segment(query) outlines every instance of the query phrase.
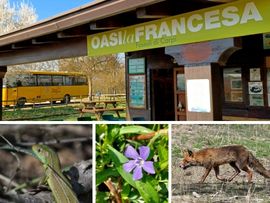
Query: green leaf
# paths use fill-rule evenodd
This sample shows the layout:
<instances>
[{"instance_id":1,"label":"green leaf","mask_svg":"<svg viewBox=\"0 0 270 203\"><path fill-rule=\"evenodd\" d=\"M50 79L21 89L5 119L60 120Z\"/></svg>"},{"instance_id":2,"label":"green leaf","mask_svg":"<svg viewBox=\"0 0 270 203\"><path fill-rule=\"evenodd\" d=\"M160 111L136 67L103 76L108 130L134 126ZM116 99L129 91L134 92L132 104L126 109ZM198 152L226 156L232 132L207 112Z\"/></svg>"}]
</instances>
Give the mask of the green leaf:
<instances>
[{"instance_id":1,"label":"green leaf","mask_svg":"<svg viewBox=\"0 0 270 203\"><path fill-rule=\"evenodd\" d=\"M141 179L143 180L138 181L134 181L131 174L126 172L123 168L123 164L127 162L128 160L124 155L119 152L114 148L113 147L108 145L109 153L112 159L116 166L116 168L119 173L125 181L138 190L140 194L143 198L145 202L148 202L159 203L159 197L157 192L150 182L146 181L145 183L146 178Z\"/></svg>"},{"instance_id":2,"label":"green leaf","mask_svg":"<svg viewBox=\"0 0 270 203\"><path fill-rule=\"evenodd\" d=\"M121 196L123 200L128 200L129 198L129 196L131 189L130 185L126 182L123 184L121 195Z\"/></svg>"},{"instance_id":3,"label":"green leaf","mask_svg":"<svg viewBox=\"0 0 270 203\"><path fill-rule=\"evenodd\" d=\"M143 180L141 181L136 181L136 185L139 192L145 201L146 202L150 202L157 203L161 202L159 200L159 198L158 194L156 190L150 183L151 182L142 182Z\"/></svg>"},{"instance_id":4,"label":"green leaf","mask_svg":"<svg viewBox=\"0 0 270 203\"><path fill-rule=\"evenodd\" d=\"M161 171L166 169L167 171L168 169L168 161L162 161L164 162L160 162L159 165Z\"/></svg>"},{"instance_id":5,"label":"green leaf","mask_svg":"<svg viewBox=\"0 0 270 203\"><path fill-rule=\"evenodd\" d=\"M150 141L148 144L149 147L159 138L166 135L167 137L168 133L168 129L163 129L159 131L158 131L155 135Z\"/></svg>"},{"instance_id":6,"label":"green leaf","mask_svg":"<svg viewBox=\"0 0 270 203\"><path fill-rule=\"evenodd\" d=\"M136 125L136 126L134 125L132 126L127 126L123 127L120 129L120 133L121 135L124 134L147 134L153 132L154 132L154 131L145 127Z\"/></svg>"},{"instance_id":7,"label":"green leaf","mask_svg":"<svg viewBox=\"0 0 270 203\"><path fill-rule=\"evenodd\" d=\"M101 135L103 133L107 131L107 125L105 124L98 124L100 125L96 125L96 133L97 135Z\"/></svg>"},{"instance_id":8,"label":"green leaf","mask_svg":"<svg viewBox=\"0 0 270 203\"><path fill-rule=\"evenodd\" d=\"M102 202L100 203L105 202L103 203L108 202L108 194L107 193L98 191L96 195L96 202Z\"/></svg>"},{"instance_id":9,"label":"green leaf","mask_svg":"<svg viewBox=\"0 0 270 203\"><path fill-rule=\"evenodd\" d=\"M158 144L158 148L157 146L158 150L159 159L162 163L164 161L168 161L168 145L161 145L163 146L159 145Z\"/></svg>"},{"instance_id":10,"label":"green leaf","mask_svg":"<svg viewBox=\"0 0 270 203\"><path fill-rule=\"evenodd\" d=\"M97 173L96 176L96 184L97 186L105 181L110 177L117 176L119 176L119 173L115 170L117 169L111 168L109 168L107 169Z\"/></svg>"}]
</instances>

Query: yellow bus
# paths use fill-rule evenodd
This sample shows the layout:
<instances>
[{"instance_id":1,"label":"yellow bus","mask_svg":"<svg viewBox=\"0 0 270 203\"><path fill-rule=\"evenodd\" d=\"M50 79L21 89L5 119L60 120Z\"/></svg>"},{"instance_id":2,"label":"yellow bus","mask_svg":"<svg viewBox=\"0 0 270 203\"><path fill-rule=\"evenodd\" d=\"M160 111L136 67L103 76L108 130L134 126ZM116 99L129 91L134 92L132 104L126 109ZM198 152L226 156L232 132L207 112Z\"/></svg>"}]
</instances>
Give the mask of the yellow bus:
<instances>
[{"instance_id":1,"label":"yellow bus","mask_svg":"<svg viewBox=\"0 0 270 203\"><path fill-rule=\"evenodd\" d=\"M3 106L16 105L20 107L24 106L26 102L27 103L36 103L48 101L55 103L56 101L60 101L63 103L69 103L72 96L73 97L86 97L88 94L88 88L87 79L84 75L77 73L58 72L32 71L28 72L20 72L7 74L4 79L3 86L3 91L2 98Z\"/></svg>"}]
</instances>

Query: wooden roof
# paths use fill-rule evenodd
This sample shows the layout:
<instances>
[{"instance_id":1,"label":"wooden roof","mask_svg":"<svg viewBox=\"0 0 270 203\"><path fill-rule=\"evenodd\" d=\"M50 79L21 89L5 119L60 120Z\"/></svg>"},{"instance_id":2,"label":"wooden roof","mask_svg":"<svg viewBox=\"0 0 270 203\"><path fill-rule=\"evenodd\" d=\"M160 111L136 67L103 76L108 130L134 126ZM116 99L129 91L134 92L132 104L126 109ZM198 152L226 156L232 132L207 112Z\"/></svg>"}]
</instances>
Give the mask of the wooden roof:
<instances>
[{"instance_id":1,"label":"wooden roof","mask_svg":"<svg viewBox=\"0 0 270 203\"><path fill-rule=\"evenodd\" d=\"M12 65L50 60L87 55L86 38L87 35L136 24L149 21L174 15L215 5L233 0L98 0L80 7L53 17L39 22L35 24L25 28L6 34L0 36L0 66Z\"/></svg>"}]
</instances>

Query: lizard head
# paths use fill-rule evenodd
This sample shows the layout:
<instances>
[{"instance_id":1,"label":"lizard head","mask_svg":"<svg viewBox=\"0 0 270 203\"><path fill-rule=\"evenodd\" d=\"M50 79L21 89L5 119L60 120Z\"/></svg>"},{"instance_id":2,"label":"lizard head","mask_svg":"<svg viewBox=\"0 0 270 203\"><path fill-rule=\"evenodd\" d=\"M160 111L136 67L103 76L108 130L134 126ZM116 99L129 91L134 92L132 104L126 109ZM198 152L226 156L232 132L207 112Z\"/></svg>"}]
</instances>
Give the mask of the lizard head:
<instances>
[{"instance_id":1,"label":"lizard head","mask_svg":"<svg viewBox=\"0 0 270 203\"><path fill-rule=\"evenodd\" d=\"M40 161L44 164L45 163L47 163L47 158L54 155L55 153L52 149L45 145L40 144L36 144L32 146L32 149L35 154Z\"/></svg>"}]
</instances>

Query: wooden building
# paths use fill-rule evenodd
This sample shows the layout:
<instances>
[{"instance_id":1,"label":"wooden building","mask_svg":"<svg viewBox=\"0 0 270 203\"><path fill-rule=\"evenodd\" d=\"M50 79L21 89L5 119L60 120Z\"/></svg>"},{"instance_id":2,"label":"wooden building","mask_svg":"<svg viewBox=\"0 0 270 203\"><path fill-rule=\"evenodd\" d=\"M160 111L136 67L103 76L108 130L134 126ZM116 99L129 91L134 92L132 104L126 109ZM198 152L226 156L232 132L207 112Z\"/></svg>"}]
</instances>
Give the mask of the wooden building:
<instances>
[{"instance_id":1,"label":"wooden building","mask_svg":"<svg viewBox=\"0 0 270 203\"><path fill-rule=\"evenodd\" d=\"M270 31L270 3L266 0L183 0L179 1L171 0L101 0L89 4L15 32L0 36L0 54L1 78L5 74L6 66L48 60L88 55L92 56L113 53L125 52L126 58L127 112L129 120L160 120L164 121L183 120L218 120L270 118L270 34L266 34Z\"/></svg>"}]
</instances>

